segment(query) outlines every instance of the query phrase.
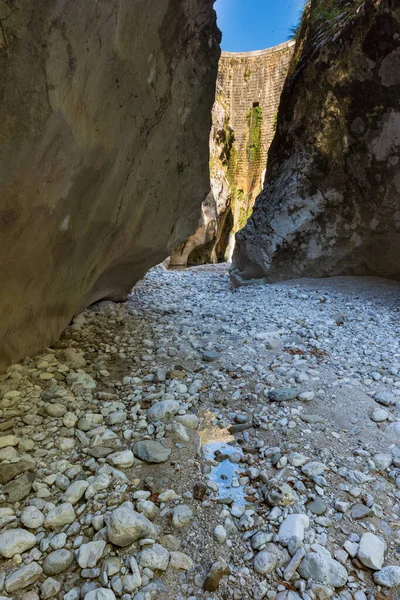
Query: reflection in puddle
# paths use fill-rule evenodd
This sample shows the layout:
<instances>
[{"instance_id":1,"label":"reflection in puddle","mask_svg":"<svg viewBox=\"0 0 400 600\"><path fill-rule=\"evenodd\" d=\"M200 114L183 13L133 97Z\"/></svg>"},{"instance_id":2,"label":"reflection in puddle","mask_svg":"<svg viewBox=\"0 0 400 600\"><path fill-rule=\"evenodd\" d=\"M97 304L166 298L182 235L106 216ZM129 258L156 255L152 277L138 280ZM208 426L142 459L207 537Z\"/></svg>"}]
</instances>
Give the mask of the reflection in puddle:
<instances>
[{"instance_id":1,"label":"reflection in puddle","mask_svg":"<svg viewBox=\"0 0 400 600\"><path fill-rule=\"evenodd\" d=\"M236 505L243 506L246 504L243 488L236 483L237 487L233 487L233 483L239 478L239 474L241 470L238 463L243 455L241 448L227 443L234 440L234 438L227 429L222 429L210 423L216 417L211 412L207 411L205 415L205 423L204 428L200 433L200 443L202 452L205 459L215 464L211 467L211 471L208 475L209 480L217 485L220 490L211 496L213 499L222 498L231 498Z\"/></svg>"}]
</instances>

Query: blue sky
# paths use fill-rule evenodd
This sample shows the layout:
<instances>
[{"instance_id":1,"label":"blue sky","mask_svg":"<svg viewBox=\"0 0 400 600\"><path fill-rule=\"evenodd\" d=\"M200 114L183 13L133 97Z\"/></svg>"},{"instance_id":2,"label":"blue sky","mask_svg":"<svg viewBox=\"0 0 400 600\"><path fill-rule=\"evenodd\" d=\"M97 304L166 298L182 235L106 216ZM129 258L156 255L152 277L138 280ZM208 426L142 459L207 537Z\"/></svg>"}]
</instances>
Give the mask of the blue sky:
<instances>
[{"instance_id":1,"label":"blue sky","mask_svg":"<svg viewBox=\"0 0 400 600\"><path fill-rule=\"evenodd\" d=\"M291 26L297 24L301 9L304 4L304 0L216 0L215 7L218 17L218 24L223 34L222 49L226 51L235 51L240 52L264 49L287 41Z\"/></svg>"}]
</instances>

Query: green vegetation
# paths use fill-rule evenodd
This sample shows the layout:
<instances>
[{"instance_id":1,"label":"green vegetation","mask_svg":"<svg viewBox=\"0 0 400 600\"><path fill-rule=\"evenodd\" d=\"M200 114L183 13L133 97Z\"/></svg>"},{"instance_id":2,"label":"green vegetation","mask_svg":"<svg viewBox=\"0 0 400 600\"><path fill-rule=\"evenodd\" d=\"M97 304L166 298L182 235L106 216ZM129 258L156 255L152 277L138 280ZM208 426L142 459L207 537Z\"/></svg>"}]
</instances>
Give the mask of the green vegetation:
<instances>
[{"instance_id":1,"label":"green vegetation","mask_svg":"<svg viewBox=\"0 0 400 600\"><path fill-rule=\"evenodd\" d=\"M247 83L250 80L252 73L251 69L247 67L244 73L244 78Z\"/></svg>"},{"instance_id":2,"label":"green vegetation","mask_svg":"<svg viewBox=\"0 0 400 600\"><path fill-rule=\"evenodd\" d=\"M278 111L276 112L275 113L273 117L273 130L276 131L278 119Z\"/></svg>"},{"instance_id":3,"label":"green vegetation","mask_svg":"<svg viewBox=\"0 0 400 600\"><path fill-rule=\"evenodd\" d=\"M332 25L335 20L343 11L338 5L337 0L317 0L314 4L311 13L311 17L312 21L319 19L326 21Z\"/></svg>"},{"instance_id":4,"label":"green vegetation","mask_svg":"<svg viewBox=\"0 0 400 600\"><path fill-rule=\"evenodd\" d=\"M255 106L247 113L247 120L249 131L249 141L247 150L248 160L250 165L258 165L261 155L261 136L263 113L261 106Z\"/></svg>"}]
</instances>

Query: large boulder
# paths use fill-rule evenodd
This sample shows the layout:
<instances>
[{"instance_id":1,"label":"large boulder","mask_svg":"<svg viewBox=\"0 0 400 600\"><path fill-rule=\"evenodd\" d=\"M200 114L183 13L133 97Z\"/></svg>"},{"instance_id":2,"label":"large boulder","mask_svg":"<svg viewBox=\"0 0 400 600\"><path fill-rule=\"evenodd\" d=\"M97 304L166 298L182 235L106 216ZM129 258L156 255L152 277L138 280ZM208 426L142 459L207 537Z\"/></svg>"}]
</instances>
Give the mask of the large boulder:
<instances>
[{"instance_id":1,"label":"large boulder","mask_svg":"<svg viewBox=\"0 0 400 600\"><path fill-rule=\"evenodd\" d=\"M0 229L1 250L0 275L2 290L0 302L0 368L55 341L74 315L92 303L103 299L122 300L147 269L169 255L197 226L199 210L209 191L209 136L219 54L219 35L212 0L159 0L150 4L139 0L77 1L16 0L0 4L0 110L1 132L0 155Z\"/></svg>"},{"instance_id":2,"label":"large boulder","mask_svg":"<svg viewBox=\"0 0 400 600\"><path fill-rule=\"evenodd\" d=\"M393 0L349 2L345 0L310 0L299 32L295 53L281 99L276 135L270 150L265 188L257 200L253 214L246 227L237 234L232 279L239 284L248 279L264 277L270 282L297 277L317 277L337 275L376 275L400 279L400 112L398 99L400 95L400 5Z\"/></svg>"}]
</instances>

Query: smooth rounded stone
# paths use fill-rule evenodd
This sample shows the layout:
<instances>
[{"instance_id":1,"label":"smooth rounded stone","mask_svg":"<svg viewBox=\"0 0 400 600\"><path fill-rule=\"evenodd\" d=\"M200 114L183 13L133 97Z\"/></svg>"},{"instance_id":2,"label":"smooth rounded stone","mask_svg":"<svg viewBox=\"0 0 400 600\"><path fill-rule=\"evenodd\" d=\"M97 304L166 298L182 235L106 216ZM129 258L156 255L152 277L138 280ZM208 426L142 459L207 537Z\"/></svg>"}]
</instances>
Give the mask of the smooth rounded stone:
<instances>
[{"instance_id":1,"label":"smooth rounded stone","mask_svg":"<svg viewBox=\"0 0 400 600\"><path fill-rule=\"evenodd\" d=\"M72 564L74 560L73 554L70 550L64 549L60 549L52 552L48 554L45 558L43 562L43 570L46 575L52 576L57 575L67 570Z\"/></svg>"},{"instance_id":2,"label":"smooth rounded stone","mask_svg":"<svg viewBox=\"0 0 400 600\"><path fill-rule=\"evenodd\" d=\"M384 471L390 467L393 461L393 458L391 454L387 454L379 453L374 455L372 459L377 469Z\"/></svg>"},{"instance_id":3,"label":"smooth rounded stone","mask_svg":"<svg viewBox=\"0 0 400 600\"><path fill-rule=\"evenodd\" d=\"M178 415L175 417L175 421L181 424L187 428L193 430L197 430L199 427L200 422L199 418L194 414L192 413L188 413L184 415Z\"/></svg>"},{"instance_id":4,"label":"smooth rounded stone","mask_svg":"<svg viewBox=\"0 0 400 600\"><path fill-rule=\"evenodd\" d=\"M152 440L143 440L145 441L136 442L133 447L133 451L134 455L140 459L145 462L152 463L163 463L167 461L171 453L171 450L163 445L161 442Z\"/></svg>"},{"instance_id":5,"label":"smooth rounded stone","mask_svg":"<svg viewBox=\"0 0 400 600\"><path fill-rule=\"evenodd\" d=\"M162 421L166 419L170 419L172 417L180 410L181 406L179 402L172 400L164 400L155 404L148 409L146 415L148 422Z\"/></svg>"},{"instance_id":6,"label":"smooth rounded stone","mask_svg":"<svg viewBox=\"0 0 400 600\"><path fill-rule=\"evenodd\" d=\"M305 514L293 514L287 516L281 524L279 528L278 534L278 538L281 543L287 543L291 538L295 538L301 542L304 540L305 530L309 528L310 522L309 517Z\"/></svg>"},{"instance_id":7,"label":"smooth rounded stone","mask_svg":"<svg viewBox=\"0 0 400 600\"><path fill-rule=\"evenodd\" d=\"M270 401L277 402L282 402L294 400L298 396L299 390L295 388L286 388L288 389L274 390L269 392L268 397Z\"/></svg>"},{"instance_id":8,"label":"smooth rounded stone","mask_svg":"<svg viewBox=\"0 0 400 600\"><path fill-rule=\"evenodd\" d=\"M386 588L391 588L400 585L400 566L386 566L381 570L374 573L373 578L376 584Z\"/></svg>"},{"instance_id":9,"label":"smooth rounded stone","mask_svg":"<svg viewBox=\"0 0 400 600\"><path fill-rule=\"evenodd\" d=\"M294 504L296 500L296 495L293 489L289 485L285 483L281 483L274 481L270 483L266 493L266 499L268 503L272 506L286 507Z\"/></svg>"},{"instance_id":10,"label":"smooth rounded stone","mask_svg":"<svg viewBox=\"0 0 400 600\"><path fill-rule=\"evenodd\" d=\"M347 571L343 565L331 558L329 552L323 548L318 552L310 552L304 557L298 569L298 572L302 578L306 580L310 579L315 582L322 583L330 587L335 588L342 587L346 584L348 577Z\"/></svg>"},{"instance_id":11,"label":"smooth rounded stone","mask_svg":"<svg viewBox=\"0 0 400 600\"><path fill-rule=\"evenodd\" d=\"M111 454L107 456L107 461L113 466L117 468L128 468L132 466L134 462L134 453L130 450L126 449L126 450L119 451Z\"/></svg>"},{"instance_id":12,"label":"smooth rounded stone","mask_svg":"<svg viewBox=\"0 0 400 600\"><path fill-rule=\"evenodd\" d=\"M298 467L302 466L307 462L308 458L302 454L300 453L294 452L288 455L288 461L291 466Z\"/></svg>"},{"instance_id":13,"label":"smooth rounded stone","mask_svg":"<svg viewBox=\"0 0 400 600\"><path fill-rule=\"evenodd\" d=\"M176 537L170 534L163 535L160 539L161 544L165 547L170 551L177 551L180 549L181 545L181 541Z\"/></svg>"},{"instance_id":14,"label":"smooth rounded stone","mask_svg":"<svg viewBox=\"0 0 400 600\"><path fill-rule=\"evenodd\" d=\"M253 566L256 572L262 575L268 574L275 570L278 563L279 555L276 553L270 552L266 550L261 550L254 558Z\"/></svg>"},{"instance_id":15,"label":"smooth rounded stone","mask_svg":"<svg viewBox=\"0 0 400 600\"><path fill-rule=\"evenodd\" d=\"M72 505L76 505L79 501L84 495L86 491L89 486L88 482L84 480L77 480L69 485L65 491L62 497L62 501L66 503L70 503Z\"/></svg>"},{"instance_id":16,"label":"smooth rounded stone","mask_svg":"<svg viewBox=\"0 0 400 600\"><path fill-rule=\"evenodd\" d=\"M230 574L230 568L228 564L222 559L221 559L212 564L211 568L206 577L203 584L203 589L206 591L213 592L217 591L220 582L223 577Z\"/></svg>"},{"instance_id":17,"label":"smooth rounded stone","mask_svg":"<svg viewBox=\"0 0 400 600\"><path fill-rule=\"evenodd\" d=\"M383 566L385 549L385 544L380 538L373 534L368 532L363 534L361 538L357 556L361 563L374 570L381 570Z\"/></svg>"},{"instance_id":18,"label":"smooth rounded stone","mask_svg":"<svg viewBox=\"0 0 400 600\"><path fill-rule=\"evenodd\" d=\"M202 355L202 360L205 362L212 362L218 360L221 356L222 355L218 352L212 351L204 351Z\"/></svg>"},{"instance_id":19,"label":"smooth rounded stone","mask_svg":"<svg viewBox=\"0 0 400 600\"><path fill-rule=\"evenodd\" d=\"M294 591L287 590L285 591L279 592L276 597L275 600L302 600L302 597Z\"/></svg>"},{"instance_id":20,"label":"smooth rounded stone","mask_svg":"<svg viewBox=\"0 0 400 600\"><path fill-rule=\"evenodd\" d=\"M257 550L262 546L272 541L273 537L273 535L274 534L261 531L255 534L251 539L251 545L253 550Z\"/></svg>"},{"instance_id":21,"label":"smooth rounded stone","mask_svg":"<svg viewBox=\"0 0 400 600\"><path fill-rule=\"evenodd\" d=\"M66 544L67 540L67 535L64 533L60 533L56 535L55 535L51 538L50 543L51 548L55 550L63 548Z\"/></svg>"},{"instance_id":22,"label":"smooth rounded stone","mask_svg":"<svg viewBox=\"0 0 400 600\"><path fill-rule=\"evenodd\" d=\"M304 465L303 465L302 469L302 473L304 474L311 479L315 477L321 476L327 469L327 466L323 463L316 461L315 462L311 462Z\"/></svg>"},{"instance_id":23,"label":"smooth rounded stone","mask_svg":"<svg viewBox=\"0 0 400 600\"><path fill-rule=\"evenodd\" d=\"M154 539L158 536L153 524L144 516L134 510L133 506L130 502L126 502L112 512L107 524L107 535L110 542L117 546L123 547L127 546L136 541L143 538L150 538Z\"/></svg>"},{"instance_id":24,"label":"smooth rounded stone","mask_svg":"<svg viewBox=\"0 0 400 600\"><path fill-rule=\"evenodd\" d=\"M75 521L75 512L71 503L70 502L66 502L57 506L49 511L45 519L44 524L46 528L49 528L54 530L62 527Z\"/></svg>"},{"instance_id":25,"label":"smooth rounded stone","mask_svg":"<svg viewBox=\"0 0 400 600\"><path fill-rule=\"evenodd\" d=\"M165 571L168 567L169 562L170 558L170 554L168 550L159 544L154 544L153 546L146 548L139 553L138 564L144 568L149 568L154 571Z\"/></svg>"},{"instance_id":26,"label":"smooth rounded stone","mask_svg":"<svg viewBox=\"0 0 400 600\"><path fill-rule=\"evenodd\" d=\"M174 508L172 515L172 523L175 528L183 528L187 526L191 523L195 516L193 511L191 507L187 505L179 505Z\"/></svg>"},{"instance_id":27,"label":"smooth rounded stone","mask_svg":"<svg viewBox=\"0 0 400 600\"><path fill-rule=\"evenodd\" d=\"M321 498L317 497L316 499L308 503L306 507L309 510L314 514L317 515L321 515L325 513L327 509L327 505Z\"/></svg>"},{"instance_id":28,"label":"smooth rounded stone","mask_svg":"<svg viewBox=\"0 0 400 600\"><path fill-rule=\"evenodd\" d=\"M375 409L370 416L371 420L377 423L385 421L388 419L389 415L388 411L387 411L383 409Z\"/></svg>"},{"instance_id":29,"label":"smooth rounded stone","mask_svg":"<svg viewBox=\"0 0 400 600\"><path fill-rule=\"evenodd\" d=\"M6 558L11 558L16 554L20 554L32 548L36 543L36 537L31 533L22 528L7 530L0 534L0 555Z\"/></svg>"},{"instance_id":30,"label":"smooth rounded stone","mask_svg":"<svg viewBox=\"0 0 400 600\"><path fill-rule=\"evenodd\" d=\"M142 514L150 520L154 520L157 515L159 510L157 506L151 501L147 500L139 500L136 504L137 513L138 512Z\"/></svg>"},{"instance_id":31,"label":"smooth rounded stone","mask_svg":"<svg viewBox=\"0 0 400 600\"><path fill-rule=\"evenodd\" d=\"M21 521L24 526L30 529L36 529L42 526L44 522L45 518L41 511L34 506L27 506L23 511L21 515Z\"/></svg>"},{"instance_id":32,"label":"smooth rounded stone","mask_svg":"<svg viewBox=\"0 0 400 600\"><path fill-rule=\"evenodd\" d=\"M11 446L12 447L17 446L19 442L19 439L13 435L8 435L4 436L0 436L0 449L3 448Z\"/></svg>"},{"instance_id":33,"label":"smooth rounded stone","mask_svg":"<svg viewBox=\"0 0 400 600\"><path fill-rule=\"evenodd\" d=\"M52 417L59 418L64 416L67 412L67 408L63 404L59 403L50 403L45 406L45 410L48 415Z\"/></svg>"},{"instance_id":34,"label":"smooth rounded stone","mask_svg":"<svg viewBox=\"0 0 400 600\"><path fill-rule=\"evenodd\" d=\"M172 551L170 554L170 562L169 564L171 568L178 570L182 570L187 571L191 570L194 566L194 562L188 555L182 552L178 551Z\"/></svg>"},{"instance_id":35,"label":"smooth rounded stone","mask_svg":"<svg viewBox=\"0 0 400 600\"><path fill-rule=\"evenodd\" d=\"M37 581L43 572L41 567L37 562L33 561L27 565L25 565L20 568L7 577L5 584L6 592L14 592L22 589L31 585Z\"/></svg>"},{"instance_id":36,"label":"smooth rounded stone","mask_svg":"<svg viewBox=\"0 0 400 600\"><path fill-rule=\"evenodd\" d=\"M218 542L218 543L222 544L226 541L227 537L227 533L225 528L221 525L217 525L215 528L213 533L215 538Z\"/></svg>"},{"instance_id":37,"label":"smooth rounded stone","mask_svg":"<svg viewBox=\"0 0 400 600\"><path fill-rule=\"evenodd\" d=\"M396 402L395 398L392 393L385 391L381 391L383 392L378 392L375 396L375 401L380 404L387 407L392 406L396 404Z\"/></svg>"},{"instance_id":38,"label":"smooth rounded stone","mask_svg":"<svg viewBox=\"0 0 400 600\"><path fill-rule=\"evenodd\" d=\"M98 588L88 592L84 597L84 600L116 600L116 597L113 591L109 589L105 588Z\"/></svg>"},{"instance_id":39,"label":"smooth rounded stone","mask_svg":"<svg viewBox=\"0 0 400 600\"><path fill-rule=\"evenodd\" d=\"M18 456L18 452L15 447L8 446L0 450L0 461L8 461L12 460Z\"/></svg>"},{"instance_id":40,"label":"smooth rounded stone","mask_svg":"<svg viewBox=\"0 0 400 600\"><path fill-rule=\"evenodd\" d=\"M41 600L48 600L55 597L61 589L61 583L53 578L47 578L43 583L41 587Z\"/></svg>"},{"instance_id":41,"label":"smooth rounded stone","mask_svg":"<svg viewBox=\"0 0 400 600\"><path fill-rule=\"evenodd\" d=\"M81 545L78 550L76 555L78 564L82 569L89 568L94 568L102 557L106 544L105 540L101 540L97 541L94 541Z\"/></svg>"}]
</instances>

